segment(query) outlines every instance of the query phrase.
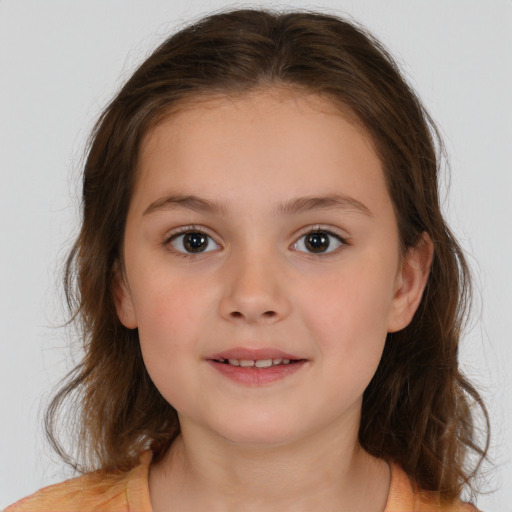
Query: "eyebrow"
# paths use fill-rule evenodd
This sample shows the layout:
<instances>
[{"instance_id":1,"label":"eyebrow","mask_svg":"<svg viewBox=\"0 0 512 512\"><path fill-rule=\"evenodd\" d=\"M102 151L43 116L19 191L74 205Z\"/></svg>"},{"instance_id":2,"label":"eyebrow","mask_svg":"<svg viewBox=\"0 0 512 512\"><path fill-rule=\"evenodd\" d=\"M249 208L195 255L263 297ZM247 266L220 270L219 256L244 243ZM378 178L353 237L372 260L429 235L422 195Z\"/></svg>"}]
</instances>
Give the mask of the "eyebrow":
<instances>
[{"instance_id":1,"label":"eyebrow","mask_svg":"<svg viewBox=\"0 0 512 512\"><path fill-rule=\"evenodd\" d=\"M277 212L282 214L289 215L298 214L313 210L344 210L353 211L372 217L372 213L367 206L358 200L349 196L337 194L329 194L322 196L309 196L294 198L282 204L277 208ZM228 209L225 204L217 201L208 200L194 195L171 194L153 201L144 211L142 215L147 215L156 211L169 210L191 210L199 213L216 214L225 214Z\"/></svg>"},{"instance_id":2,"label":"eyebrow","mask_svg":"<svg viewBox=\"0 0 512 512\"><path fill-rule=\"evenodd\" d=\"M278 208L278 212L285 214L297 214L312 210L351 210L368 216L372 216L372 211L360 201L349 196L337 194L331 194L323 196L309 196L296 198L286 202Z\"/></svg>"},{"instance_id":3,"label":"eyebrow","mask_svg":"<svg viewBox=\"0 0 512 512\"><path fill-rule=\"evenodd\" d=\"M147 215L156 211L182 209L195 211L201 213L224 213L227 211L227 207L222 203L205 199L193 195L171 194L170 195L160 198L150 204L144 211L143 215Z\"/></svg>"}]
</instances>

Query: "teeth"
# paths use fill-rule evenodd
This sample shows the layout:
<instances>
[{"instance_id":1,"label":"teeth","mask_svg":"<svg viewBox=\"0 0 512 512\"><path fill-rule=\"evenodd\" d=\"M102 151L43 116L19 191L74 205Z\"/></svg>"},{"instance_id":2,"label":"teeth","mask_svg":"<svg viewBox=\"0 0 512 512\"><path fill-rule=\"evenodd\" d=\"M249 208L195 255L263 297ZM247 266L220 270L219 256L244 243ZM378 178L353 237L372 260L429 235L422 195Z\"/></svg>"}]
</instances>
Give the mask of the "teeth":
<instances>
[{"instance_id":1,"label":"teeth","mask_svg":"<svg viewBox=\"0 0 512 512\"><path fill-rule=\"evenodd\" d=\"M259 360L255 361L254 365L258 368L267 368L273 365L273 360L271 359L267 359L265 360Z\"/></svg>"},{"instance_id":2,"label":"teeth","mask_svg":"<svg viewBox=\"0 0 512 512\"><path fill-rule=\"evenodd\" d=\"M237 366L249 368L250 367L263 368L267 368L278 365L282 364L286 365L290 364L290 359L285 359L277 358L275 359L255 360L223 359L219 359L219 362L223 363L227 363L233 366Z\"/></svg>"}]
</instances>

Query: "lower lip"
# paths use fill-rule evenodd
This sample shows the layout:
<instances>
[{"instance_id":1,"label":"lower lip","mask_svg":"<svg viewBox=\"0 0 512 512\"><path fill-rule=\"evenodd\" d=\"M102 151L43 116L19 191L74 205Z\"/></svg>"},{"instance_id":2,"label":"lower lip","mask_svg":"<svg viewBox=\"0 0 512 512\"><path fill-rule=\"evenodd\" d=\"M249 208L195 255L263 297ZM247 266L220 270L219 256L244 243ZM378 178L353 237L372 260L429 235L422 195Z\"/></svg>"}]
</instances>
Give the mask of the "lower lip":
<instances>
[{"instance_id":1,"label":"lower lip","mask_svg":"<svg viewBox=\"0 0 512 512\"><path fill-rule=\"evenodd\" d=\"M235 366L228 364L218 362L214 360L208 360L209 364L223 375L235 382L249 386L260 386L281 380L288 376L293 374L300 370L307 361L301 360L285 365L278 365L265 368L247 367Z\"/></svg>"}]
</instances>

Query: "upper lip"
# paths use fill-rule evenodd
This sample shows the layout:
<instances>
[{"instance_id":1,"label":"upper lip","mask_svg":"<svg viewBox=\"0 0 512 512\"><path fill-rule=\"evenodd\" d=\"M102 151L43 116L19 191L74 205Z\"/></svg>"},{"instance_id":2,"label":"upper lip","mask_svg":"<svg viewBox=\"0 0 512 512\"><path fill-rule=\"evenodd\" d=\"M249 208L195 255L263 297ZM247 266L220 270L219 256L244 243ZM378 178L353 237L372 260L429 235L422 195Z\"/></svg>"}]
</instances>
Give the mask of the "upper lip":
<instances>
[{"instance_id":1,"label":"upper lip","mask_svg":"<svg viewBox=\"0 0 512 512\"><path fill-rule=\"evenodd\" d=\"M265 348L253 349L242 347L237 347L235 348L216 353L206 358L212 360L231 359L248 360L284 359L295 360L305 359L298 356L273 348Z\"/></svg>"}]
</instances>

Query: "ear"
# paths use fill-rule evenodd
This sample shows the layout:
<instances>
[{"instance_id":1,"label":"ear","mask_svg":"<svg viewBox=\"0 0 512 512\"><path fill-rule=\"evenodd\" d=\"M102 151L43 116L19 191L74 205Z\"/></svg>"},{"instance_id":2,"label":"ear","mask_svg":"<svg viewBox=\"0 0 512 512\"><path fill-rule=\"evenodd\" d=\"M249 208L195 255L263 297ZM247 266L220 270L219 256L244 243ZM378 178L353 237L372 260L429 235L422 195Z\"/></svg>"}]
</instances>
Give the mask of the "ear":
<instances>
[{"instance_id":1,"label":"ear","mask_svg":"<svg viewBox=\"0 0 512 512\"><path fill-rule=\"evenodd\" d=\"M128 285L125 273L122 269L120 264L116 261L113 271L113 286L114 300L117 313L119 319L124 326L130 329L134 329L138 327L131 291Z\"/></svg>"},{"instance_id":2,"label":"ear","mask_svg":"<svg viewBox=\"0 0 512 512\"><path fill-rule=\"evenodd\" d=\"M408 249L402 260L401 266L397 274L395 290L388 326L388 332L396 332L406 327L411 321L420 303L429 277L434 251L433 243L430 237L427 233L423 233L415 246Z\"/></svg>"}]
</instances>

